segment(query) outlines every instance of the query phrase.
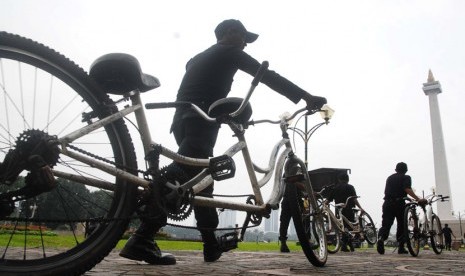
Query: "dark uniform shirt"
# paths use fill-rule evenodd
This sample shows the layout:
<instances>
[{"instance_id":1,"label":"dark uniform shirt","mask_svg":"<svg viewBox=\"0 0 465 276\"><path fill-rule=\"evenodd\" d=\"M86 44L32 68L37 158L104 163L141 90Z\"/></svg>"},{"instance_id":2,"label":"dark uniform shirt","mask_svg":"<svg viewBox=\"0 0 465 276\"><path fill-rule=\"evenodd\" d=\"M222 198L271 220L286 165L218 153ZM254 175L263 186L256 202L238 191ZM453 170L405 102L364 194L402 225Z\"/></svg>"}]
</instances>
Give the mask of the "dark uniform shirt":
<instances>
[{"instance_id":1,"label":"dark uniform shirt","mask_svg":"<svg viewBox=\"0 0 465 276\"><path fill-rule=\"evenodd\" d=\"M411 176L402 174L396 173L388 177L386 181L385 191L385 195L384 199L387 200L400 200L407 196L407 194L405 191L406 187L411 189L412 182L411 184Z\"/></svg>"},{"instance_id":2,"label":"dark uniform shirt","mask_svg":"<svg viewBox=\"0 0 465 276\"><path fill-rule=\"evenodd\" d=\"M237 46L225 45L218 43L192 58L186 65L186 71L178 92L177 101L185 101L193 103L199 106L203 111L207 112L210 105L214 102L227 96L231 89L234 75L239 69L254 76L261 64ZM285 78L273 71L268 70L263 77L262 82L277 92L289 98L292 102L296 103L307 93ZM174 122L184 118L196 117L199 115L194 111L190 109L177 108L174 118Z\"/></svg>"},{"instance_id":3,"label":"dark uniform shirt","mask_svg":"<svg viewBox=\"0 0 465 276\"><path fill-rule=\"evenodd\" d=\"M334 200L335 204L341 203L345 203L348 197L352 196L356 196L356 192L354 187L352 185L348 184L344 184L340 183L341 184L336 185L331 192L328 198L328 202ZM354 200L349 200L348 204L344 210L351 210L355 205Z\"/></svg>"},{"instance_id":4,"label":"dark uniform shirt","mask_svg":"<svg viewBox=\"0 0 465 276\"><path fill-rule=\"evenodd\" d=\"M444 227L442 230L443 233L446 240L451 240L452 236L451 237L452 232L453 231L449 228Z\"/></svg>"}]
</instances>

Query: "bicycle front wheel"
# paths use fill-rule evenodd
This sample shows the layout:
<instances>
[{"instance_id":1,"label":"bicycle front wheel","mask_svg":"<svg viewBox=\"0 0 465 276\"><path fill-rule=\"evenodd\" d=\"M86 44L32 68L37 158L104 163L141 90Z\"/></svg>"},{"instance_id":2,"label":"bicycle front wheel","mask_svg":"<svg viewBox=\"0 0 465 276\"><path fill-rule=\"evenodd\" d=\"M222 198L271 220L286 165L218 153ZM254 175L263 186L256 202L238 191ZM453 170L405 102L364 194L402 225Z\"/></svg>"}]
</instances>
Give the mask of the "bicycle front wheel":
<instances>
[{"instance_id":1,"label":"bicycle front wheel","mask_svg":"<svg viewBox=\"0 0 465 276\"><path fill-rule=\"evenodd\" d=\"M365 239L366 240L368 244L374 245L377 241L377 230L373 221L370 215L366 213L365 213L359 217L359 224Z\"/></svg>"},{"instance_id":2,"label":"bicycle front wheel","mask_svg":"<svg viewBox=\"0 0 465 276\"><path fill-rule=\"evenodd\" d=\"M328 253L333 254L337 253L340 249L342 245L341 240L341 236L342 236L341 232L337 226L332 222L329 216L330 215L325 214L323 217L325 233L326 233L327 245L327 247Z\"/></svg>"},{"instance_id":3,"label":"bicycle front wheel","mask_svg":"<svg viewBox=\"0 0 465 276\"><path fill-rule=\"evenodd\" d=\"M406 236L406 242L408 250L412 256L416 257L418 255L420 247L420 230L418 216L416 212L416 208L412 206L406 206L404 213L404 233Z\"/></svg>"},{"instance_id":4,"label":"bicycle front wheel","mask_svg":"<svg viewBox=\"0 0 465 276\"><path fill-rule=\"evenodd\" d=\"M431 246L433 250L436 254L441 254L444 247L444 242L441 222L438 216L434 215L433 214L432 221L430 235Z\"/></svg>"},{"instance_id":5,"label":"bicycle front wheel","mask_svg":"<svg viewBox=\"0 0 465 276\"><path fill-rule=\"evenodd\" d=\"M322 214L317 212L316 209L305 194L300 189L296 187L296 183L287 184L286 189L289 189L289 200L294 224L299 241L304 252L308 260L315 266L320 267L324 266L327 260L327 253L328 255L326 236Z\"/></svg>"},{"instance_id":6,"label":"bicycle front wheel","mask_svg":"<svg viewBox=\"0 0 465 276\"><path fill-rule=\"evenodd\" d=\"M45 46L26 38L0 31L0 162L0 253L0 275L80 275L102 260L114 247L126 229L129 217L133 212L137 187L60 153L65 150L55 143L59 137L70 133L115 111L116 107L83 70L64 56ZM136 158L131 138L123 119L118 120L75 141L69 151L75 151L93 158L89 153L94 153L104 160L133 173L137 172ZM46 164L52 167L55 181L49 178L39 178L40 171L33 166Z\"/></svg>"}]
</instances>

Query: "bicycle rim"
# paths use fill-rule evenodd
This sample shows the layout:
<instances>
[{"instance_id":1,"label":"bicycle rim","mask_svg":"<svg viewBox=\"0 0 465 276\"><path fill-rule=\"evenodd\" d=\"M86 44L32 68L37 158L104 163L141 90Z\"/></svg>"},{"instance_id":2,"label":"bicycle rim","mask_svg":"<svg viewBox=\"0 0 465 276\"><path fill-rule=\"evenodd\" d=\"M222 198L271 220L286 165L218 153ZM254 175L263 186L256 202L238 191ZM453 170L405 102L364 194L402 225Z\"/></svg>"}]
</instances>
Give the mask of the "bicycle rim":
<instances>
[{"instance_id":1,"label":"bicycle rim","mask_svg":"<svg viewBox=\"0 0 465 276\"><path fill-rule=\"evenodd\" d=\"M414 257L418 256L420 245L420 232L418 220L418 216L416 213L416 209L411 207L406 207L404 214L404 232L406 236L406 242L409 253Z\"/></svg>"},{"instance_id":2,"label":"bicycle rim","mask_svg":"<svg viewBox=\"0 0 465 276\"><path fill-rule=\"evenodd\" d=\"M324 227L326 235L327 243L327 247L328 253L333 254L337 253L340 250L341 246L341 234L338 228L334 224L334 222L330 222L330 218L327 214L323 216L324 223Z\"/></svg>"},{"instance_id":3,"label":"bicycle rim","mask_svg":"<svg viewBox=\"0 0 465 276\"><path fill-rule=\"evenodd\" d=\"M366 213L364 213L361 217L360 215L359 223L364 235L365 239L366 240L368 244L374 245L377 241L377 230L371 217Z\"/></svg>"},{"instance_id":4,"label":"bicycle rim","mask_svg":"<svg viewBox=\"0 0 465 276\"><path fill-rule=\"evenodd\" d=\"M308 260L315 266L320 267L324 266L327 260L327 253L328 255L326 236L323 219L322 215L317 213L312 203L308 201L300 189L296 188L296 184L292 183L287 185L286 189L290 189L289 193L289 197L293 221L301 246Z\"/></svg>"},{"instance_id":5,"label":"bicycle rim","mask_svg":"<svg viewBox=\"0 0 465 276\"><path fill-rule=\"evenodd\" d=\"M79 275L90 269L104 258L116 244L126 228L133 209L134 199L137 188L121 180L61 154L55 155L47 148L39 153L53 168L57 185L49 191L14 203L14 210L0 217L0 275ZM93 112L102 118L117 108L113 105L103 111L98 107L104 102L110 103L108 96L101 91L82 69L62 55L41 44L22 37L4 32L0 32L0 145L0 160L5 164L11 150L27 155L30 148L34 148L45 140L63 136L87 124L81 114ZM122 119L72 142L74 146L108 159L121 165L136 169L134 148L127 128ZM28 179L28 171L23 169L12 184L0 179L0 194L26 186L35 186L35 182ZM109 186L103 188L96 183L104 183ZM11 172L9 168L2 168L2 172ZM7 209L4 203L2 213ZM88 119L94 121L99 118Z\"/></svg>"},{"instance_id":6,"label":"bicycle rim","mask_svg":"<svg viewBox=\"0 0 465 276\"><path fill-rule=\"evenodd\" d=\"M442 230L442 226L439 218L435 215L433 215L432 219L431 232L430 243L431 241L431 246L433 250L436 254L441 254L444 247L444 242Z\"/></svg>"}]
</instances>

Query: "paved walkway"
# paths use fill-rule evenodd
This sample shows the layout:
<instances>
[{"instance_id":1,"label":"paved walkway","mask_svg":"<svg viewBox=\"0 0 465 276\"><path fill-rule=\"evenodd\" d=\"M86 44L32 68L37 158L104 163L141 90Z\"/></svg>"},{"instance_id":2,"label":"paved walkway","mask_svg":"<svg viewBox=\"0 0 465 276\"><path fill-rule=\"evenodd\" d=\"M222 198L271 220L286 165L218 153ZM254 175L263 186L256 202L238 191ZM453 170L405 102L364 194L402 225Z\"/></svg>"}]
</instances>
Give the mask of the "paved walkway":
<instances>
[{"instance_id":1,"label":"paved walkway","mask_svg":"<svg viewBox=\"0 0 465 276\"><path fill-rule=\"evenodd\" d=\"M417 258L409 255L399 255L388 250L385 255L379 255L373 248L350 253L340 252L329 256L325 267L320 268L312 266L302 252L281 253L269 252L227 252L215 263L204 263L201 251L181 251L173 252L177 258L177 264L170 266L152 266L145 263L125 259L118 256L118 251L114 251L92 270L86 273L87 276L128 275L244 275L345 275L434 275L438 276L447 275L465 275L465 252L451 251L444 251L440 256L429 250L422 250Z\"/></svg>"}]
</instances>

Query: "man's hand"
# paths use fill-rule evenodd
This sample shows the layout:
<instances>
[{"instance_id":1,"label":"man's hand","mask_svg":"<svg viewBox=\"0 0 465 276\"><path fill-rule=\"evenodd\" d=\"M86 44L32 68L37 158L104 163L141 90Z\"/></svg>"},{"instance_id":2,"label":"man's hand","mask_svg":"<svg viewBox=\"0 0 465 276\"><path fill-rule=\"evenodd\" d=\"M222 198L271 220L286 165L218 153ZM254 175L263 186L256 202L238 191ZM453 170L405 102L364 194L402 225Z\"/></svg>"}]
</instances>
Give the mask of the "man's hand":
<instances>
[{"instance_id":1,"label":"man's hand","mask_svg":"<svg viewBox=\"0 0 465 276\"><path fill-rule=\"evenodd\" d=\"M422 198L417 201L419 205L423 206L427 204L428 203L427 199L423 198Z\"/></svg>"},{"instance_id":2,"label":"man's hand","mask_svg":"<svg viewBox=\"0 0 465 276\"><path fill-rule=\"evenodd\" d=\"M327 103L327 102L326 98L317 96L313 96L310 94L308 94L303 97L303 98L306 102L307 106L307 110L312 111L318 111L323 105Z\"/></svg>"}]
</instances>

